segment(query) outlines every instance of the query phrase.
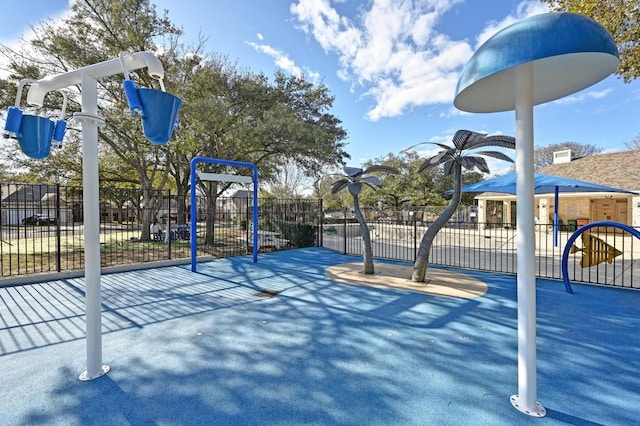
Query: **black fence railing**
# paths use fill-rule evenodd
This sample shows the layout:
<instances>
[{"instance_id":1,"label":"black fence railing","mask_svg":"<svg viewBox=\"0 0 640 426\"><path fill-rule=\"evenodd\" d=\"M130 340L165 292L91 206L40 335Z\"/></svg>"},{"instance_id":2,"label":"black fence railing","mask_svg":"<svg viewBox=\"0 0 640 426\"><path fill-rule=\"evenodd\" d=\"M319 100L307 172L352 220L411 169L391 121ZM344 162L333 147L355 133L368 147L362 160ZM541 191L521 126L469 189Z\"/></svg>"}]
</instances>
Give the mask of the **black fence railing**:
<instances>
[{"instance_id":1,"label":"black fence railing","mask_svg":"<svg viewBox=\"0 0 640 426\"><path fill-rule=\"evenodd\" d=\"M58 185L0 184L0 278L85 269L82 188ZM100 195L100 239L102 267L186 258L191 255L190 214L190 201L168 191L145 192L135 189L102 188ZM204 197L197 197L196 233L198 256L224 257L248 253L251 249L252 200L247 198L219 197L209 200ZM260 251L271 251L320 244L322 235L320 225L322 206L319 200L282 200L260 199L258 209L259 215Z\"/></svg>"},{"instance_id":2,"label":"black fence railing","mask_svg":"<svg viewBox=\"0 0 640 426\"><path fill-rule=\"evenodd\" d=\"M198 256L225 257L252 253L253 210L251 198L223 197L197 199L196 235L190 235L190 201L168 191L143 192L135 189L102 188L100 195L100 227L101 265L105 267L191 257L191 239L196 238ZM79 270L84 269L84 233L82 201L82 188L53 185L0 184L0 278L46 273ZM322 246L347 254L362 255L362 241L358 224L353 218L326 219L320 200L280 200L265 198L258 201L258 244L261 252L311 246ZM509 224L472 222L467 208L460 210L435 238L429 260L432 264L506 273L517 274L517 230ZM569 262L570 280L575 281L640 289L640 241L626 233L608 228L592 229L590 233L605 244L623 253L607 262L585 266L585 251L578 238ZM424 209L419 211L388 215L369 220L374 257L415 262L417 249L435 211ZM540 224L535 227L536 274L541 277L561 279L561 254L573 229L564 225L557 234L557 244L551 224Z\"/></svg>"},{"instance_id":3,"label":"black fence railing","mask_svg":"<svg viewBox=\"0 0 640 426\"><path fill-rule=\"evenodd\" d=\"M321 245L322 231L322 200L292 199L266 199L258 199L258 242L260 251L264 252ZM211 205L207 208L203 208L207 203L212 204L213 200L201 199L204 206L198 207L198 248L199 254L225 257L251 253L253 248L253 206L251 198L217 198L215 206Z\"/></svg>"},{"instance_id":4,"label":"black fence railing","mask_svg":"<svg viewBox=\"0 0 640 426\"><path fill-rule=\"evenodd\" d=\"M1 184L2 198L0 202L0 261L1 267L0 276L6 277L83 269L85 264L84 253L84 225L82 188L58 185ZM109 266L185 257L189 255L189 242L170 240L166 242L151 237L149 233L141 232L152 217L164 222L163 227L167 228L178 219L174 210L170 208L172 197L169 191L155 191L144 196L140 190L104 188L100 194L100 230L101 266Z\"/></svg>"},{"instance_id":5,"label":"black fence railing","mask_svg":"<svg viewBox=\"0 0 640 426\"><path fill-rule=\"evenodd\" d=\"M433 243L429 259L430 264L513 274L517 274L517 231L511 224L502 224L453 221L439 231ZM569 278L573 281L631 288L640 288L640 242L633 235L609 228L593 228L590 234L609 246L621 251L621 255L611 259L611 263L605 262L589 266L582 256L589 256L579 238L569 259ZM428 224L419 222L373 220L367 222L370 229L374 257L415 262L417 251ZM538 277L562 279L561 263L563 251L571 234L575 229L564 225L554 237L553 224L538 224L535 229L535 246L536 272ZM353 219L342 219L324 225L323 246L347 254L362 255L362 245L358 223Z\"/></svg>"}]
</instances>

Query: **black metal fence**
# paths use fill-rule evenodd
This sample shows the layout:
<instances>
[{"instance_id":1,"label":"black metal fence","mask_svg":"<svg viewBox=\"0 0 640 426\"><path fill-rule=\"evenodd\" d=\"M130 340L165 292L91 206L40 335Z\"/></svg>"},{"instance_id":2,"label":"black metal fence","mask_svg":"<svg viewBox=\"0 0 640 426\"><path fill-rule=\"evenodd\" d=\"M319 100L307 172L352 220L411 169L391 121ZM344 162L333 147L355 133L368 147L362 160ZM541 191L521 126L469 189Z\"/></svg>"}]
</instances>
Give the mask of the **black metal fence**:
<instances>
[{"instance_id":1,"label":"black metal fence","mask_svg":"<svg viewBox=\"0 0 640 426\"><path fill-rule=\"evenodd\" d=\"M82 188L58 185L0 184L2 195L0 203L0 260L2 277L84 269L84 225ZM158 218L167 227L177 220L175 210L170 209L172 197L169 191L154 191L145 198L140 190L105 188L100 192L100 228L101 266L109 266L188 257L190 244L172 239L167 242L152 238L142 232L145 216Z\"/></svg>"},{"instance_id":2,"label":"black metal fence","mask_svg":"<svg viewBox=\"0 0 640 426\"><path fill-rule=\"evenodd\" d=\"M82 188L58 185L0 184L0 278L46 273L84 269L84 228ZM168 191L156 191L146 192L136 189L102 188L100 192L100 228L101 266L105 267L190 257L190 200ZM247 243L252 221L252 199L222 196L211 200L199 197L196 201L198 214L197 225L198 256L226 257L250 252L251 244ZM284 250L295 247L321 244L321 202L317 200L265 200L259 200L259 230L263 237L260 241L260 251Z\"/></svg>"},{"instance_id":3,"label":"black metal fence","mask_svg":"<svg viewBox=\"0 0 640 426\"><path fill-rule=\"evenodd\" d=\"M517 274L517 230L509 224L484 223L452 221L438 233L433 243L429 259L430 264L513 274ZM586 266L583 257L587 255L579 237L569 258L569 277L573 281L632 288L640 288L640 241L628 234L608 228L598 228L589 233L608 245L619 250L623 253L607 262ZM373 220L367 222L370 229L374 257L415 262L417 251L428 224L420 222ZM536 272L538 277L562 279L561 263L563 251L570 236L574 229L564 226L554 237L553 224L538 224L535 229L535 246ZM323 246L347 254L362 255L362 245L358 223L352 219L343 219L324 225Z\"/></svg>"},{"instance_id":4,"label":"black metal fence","mask_svg":"<svg viewBox=\"0 0 640 426\"><path fill-rule=\"evenodd\" d=\"M168 191L143 192L137 189L102 188L100 195L100 227L101 265L105 267L190 257L190 240L196 238L199 256L224 257L252 253L253 198L241 197L197 198L196 235L190 235L190 200ZM0 278L54 272L84 269L84 233L82 199L82 188L56 185L0 184ZM362 241L358 224L353 218L327 219L320 200L280 200L265 198L258 200L258 241L260 251L284 250L296 247L322 246L347 254L362 255ZM509 224L472 222L468 210L463 207L435 237L429 260L432 264L506 273L517 274L517 231ZM634 237L608 228L592 229L591 233L609 246L621 251L621 255L593 266L584 266L585 250L577 243L569 262L570 280L576 281L640 289L640 242ZM432 209L422 209L411 212L402 212L389 215L368 215L375 257L413 262L430 219L440 213ZM557 242L551 224L539 224L535 228L536 272L540 277L561 279L561 255L572 230L565 226L557 234Z\"/></svg>"},{"instance_id":5,"label":"black metal fence","mask_svg":"<svg viewBox=\"0 0 640 426\"><path fill-rule=\"evenodd\" d=\"M322 231L322 200L292 199L274 199L266 198L258 200L258 242L260 251L265 252L321 245ZM214 201L205 199L198 200L202 204L198 209L198 247L199 255L210 255L216 257L225 257L251 253L253 246L253 198L218 198Z\"/></svg>"}]
</instances>

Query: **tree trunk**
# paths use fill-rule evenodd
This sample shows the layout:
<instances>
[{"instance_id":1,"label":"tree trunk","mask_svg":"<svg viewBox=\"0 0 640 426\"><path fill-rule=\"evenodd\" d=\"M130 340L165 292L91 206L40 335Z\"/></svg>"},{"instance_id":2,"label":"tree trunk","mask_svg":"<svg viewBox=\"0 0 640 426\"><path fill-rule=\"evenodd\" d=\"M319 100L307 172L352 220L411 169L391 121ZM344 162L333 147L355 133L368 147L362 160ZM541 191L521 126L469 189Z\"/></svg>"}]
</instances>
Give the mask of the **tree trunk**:
<instances>
[{"instance_id":1,"label":"tree trunk","mask_svg":"<svg viewBox=\"0 0 640 426\"><path fill-rule=\"evenodd\" d=\"M438 218L428 228L422 238L418 251L412 274L412 281L417 282L428 282L426 275L431 248L434 240L437 234L453 215L459 206L461 195L462 170L460 165L456 163L454 175L454 192L451 200L446 208Z\"/></svg>"},{"instance_id":2,"label":"tree trunk","mask_svg":"<svg viewBox=\"0 0 640 426\"><path fill-rule=\"evenodd\" d=\"M215 242L215 229L214 231L215 223L216 205L217 197L218 185L216 181L209 181L207 186L206 197L206 221L205 244L208 245L213 246Z\"/></svg>"},{"instance_id":3,"label":"tree trunk","mask_svg":"<svg viewBox=\"0 0 640 426\"><path fill-rule=\"evenodd\" d=\"M187 194L189 194L190 188L186 186L179 186L178 191L176 196L177 212L177 224L184 224L186 223L189 210L187 208Z\"/></svg>"},{"instance_id":4,"label":"tree trunk","mask_svg":"<svg viewBox=\"0 0 640 426\"><path fill-rule=\"evenodd\" d=\"M150 232L150 228L152 220L152 215L155 211L154 199L153 195L154 191L152 189L143 187L142 190L142 202L144 206L141 212L141 235L140 239L143 241L151 241Z\"/></svg>"},{"instance_id":5,"label":"tree trunk","mask_svg":"<svg viewBox=\"0 0 640 426\"><path fill-rule=\"evenodd\" d=\"M360 209L359 203L359 199L357 195L352 194L354 202L354 209L355 215L359 223L360 232L362 237L363 245L363 259L364 267L363 274L374 274L374 269L372 248L369 230L366 222Z\"/></svg>"}]
</instances>

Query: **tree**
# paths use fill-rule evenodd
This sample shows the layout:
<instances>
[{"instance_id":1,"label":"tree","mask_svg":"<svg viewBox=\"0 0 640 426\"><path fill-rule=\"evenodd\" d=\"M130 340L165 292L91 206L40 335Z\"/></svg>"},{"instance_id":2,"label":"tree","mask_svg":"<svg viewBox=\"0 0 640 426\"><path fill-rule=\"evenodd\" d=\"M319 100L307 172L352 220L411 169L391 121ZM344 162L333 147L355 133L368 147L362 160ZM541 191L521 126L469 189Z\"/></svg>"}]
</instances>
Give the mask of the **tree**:
<instances>
[{"instance_id":1,"label":"tree","mask_svg":"<svg viewBox=\"0 0 640 426\"><path fill-rule=\"evenodd\" d=\"M340 127L341 121L329 112L334 100L325 85L313 85L302 77L286 76L280 71L276 72L273 82L263 75L239 70L232 64L219 58L203 60L193 67L193 73L186 76L183 92L185 102L182 112L182 129L177 137L179 143L170 148L168 155L170 173L178 183L179 201L181 188L188 188L190 159L199 156L253 163L259 167L261 181L271 182L279 171L291 165L301 169L304 174L311 175L326 167L334 167L350 157L344 150L346 132ZM215 210L215 200L229 185L203 182L200 186L200 192L205 195L207 206ZM249 173L238 169L234 170L218 165L209 165L206 171L216 173ZM213 210L206 216L212 219L207 222L207 243L213 236Z\"/></svg>"},{"instance_id":2,"label":"tree","mask_svg":"<svg viewBox=\"0 0 640 426\"><path fill-rule=\"evenodd\" d=\"M640 135L638 135L633 138L629 140L624 142L625 147L630 150L636 150L640 149Z\"/></svg>"},{"instance_id":3,"label":"tree","mask_svg":"<svg viewBox=\"0 0 640 426\"><path fill-rule=\"evenodd\" d=\"M388 216L389 212L382 211L398 212L409 200L407 197L409 185L411 181L408 177L408 170L406 157L395 155L390 153L385 156L364 163L362 167L367 168L377 164L392 168L398 172L381 177L381 186L375 191L368 191L360 196L360 207L375 210L376 217L380 217L381 215Z\"/></svg>"},{"instance_id":4,"label":"tree","mask_svg":"<svg viewBox=\"0 0 640 426\"><path fill-rule=\"evenodd\" d=\"M312 197L322 199L323 207L323 211L332 213L339 212L345 213L351 206L352 202L352 198L348 192L341 192L334 195L331 191L331 187L335 179L335 173L325 174L316 180L313 185Z\"/></svg>"},{"instance_id":5,"label":"tree","mask_svg":"<svg viewBox=\"0 0 640 426\"><path fill-rule=\"evenodd\" d=\"M303 192L310 187L309 177L305 175L304 171L293 162L288 160L282 167L278 169L272 177L266 184L269 194L275 198L280 199L291 199L303 197Z\"/></svg>"},{"instance_id":6,"label":"tree","mask_svg":"<svg viewBox=\"0 0 640 426\"><path fill-rule=\"evenodd\" d=\"M162 53L159 57L165 68L164 84L167 90L183 99L179 127L174 133L175 140L163 146L153 146L142 136L140 118L129 117L124 111L128 109L121 85L124 75L99 80L100 114L106 121L100 132L101 155L107 167L117 172L109 174L127 179L124 185L130 185L129 179L133 176L142 188L145 206L156 204L155 194L175 182L178 193L179 217L184 221L190 180L189 163L194 156L201 156L249 162L259 165L261 178L269 179L286 161L291 160L311 174L327 166L341 165L349 155L344 151L346 132L340 125L341 121L329 112L334 99L324 84L315 85L302 77L288 76L278 70L272 82L264 75L241 71L224 58L202 54L204 40L194 46L186 47L180 43L181 32L169 20L166 11L160 16L149 0L84 0L73 3L71 15L59 23L47 22L34 29L35 36L26 48L14 49L0 44L0 54L9 61L12 74L9 82L0 81L0 94L5 105L13 103L8 93L15 99L15 84L22 78L38 79L46 75L61 73L118 57L121 52L149 51ZM152 87L157 84L143 68L127 74L141 87ZM152 209L144 209L141 239L149 239ZM200 189L215 198L225 189L225 185L201 185ZM78 99L71 99L68 113L79 110ZM50 167L54 178L62 167ZM222 173L238 170L208 170Z\"/></svg>"},{"instance_id":7,"label":"tree","mask_svg":"<svg viewBox=\"0 0 640 426\"><path fill-rule=\"evenodd\" d=\"M452 197L442 214L429 226L422 239L419 247L411 279L416 282L425 282L427 267L432 244L435 237L440 230L452 216L455 212L461 200L462 176L462 169L472 170L476 169L484 173L490 173L486 160L481 156L487 156L506 161L513 162L511 158L501 152L495 151L477 151L472 153L468 151L491 146L515 149L515 138L509 136L497 135L488 136L484 133L480 133L467 130L458 130L453 137L453 147L437 143L433 143L443 148L439 153L425 160L420 167L418 173L435 167L443 166L444 174L448 176L452 175L454 179L454 188Z\"/></svg>"},{"instance_id":8,"label":"tree","mask_svg":"<svg viewBox=\"0 0 640 426\"><path fill-rule=\"evenodd\" d=\"M160 51L156 41L165 38L177 37L182 33L169 20L166 15L160 17L149 0L126 0L115 2L108 0L84 0L73 3L71 15L57 23L49 21L34 28L34 37L28 42L29 46L16 50L4 45L0 46L0 53L9 61L13 79L17 81L24 77L35 78L66 72L115 58L122 52ZM168 178L165 162L165 150L151 144L144 138L140 129L140 119L126 116L127 105L121 85L125 75L101 79L99 86L99 113L106 123L99 135L100 141L107 145L112 156L109 161L121 164L129 168L136 176L142 190L145 206L153 205L157 189L162 189ZM153 80L145 70L138 70L127 75L140 86L153 87ZM152 209L144 209L141 239L148 240ZM69 107L70 113L79 110L79 105L75 99L71 99ZM167 83L169 91L173 88L169 77Z\"/></svg>"},{"instance_id":9,"label":"tree","mask_svg":"<svg viewBox=\"0 0 640 426\"><path fill-rule=\"evenodd\" d=\"M616 73L623 78L626 83L640 77L640 7L637 0L542 0L550 5L551 10L578 13L592 18L608 30L617 44L620 56L620 63Z\"/></svg>"},{"instance_id":10,"label":"tree","mask_svg":"<svg viewBox=\"0 0 640 426\"><path fill-rule=\"evenodd\" d=\"M553 153L559 151L569 149L571 150L572 159L580 158L596 154L601 152L602 148L596 146L591 144L583 144L576 142L566 142L564 143L554 144L543 147L537 147L534 152L534 169L539 170L552 164L553 164Z\"/></svg>"},{"instance_id":11,"label":"tree","mask_svg":"<svg viewBox=\"0 0 640 426\"><path fill-rule=\"evenodd\" d=\"M377 176L368 176L369 174L379 172L395 174L399 171L390 167L379 165L373 165L363 170L362 168L344 167L345 176L332 184L332 193L335 194L347 188L353 199L355 216L358 221L363 242L363 252L364 274L374 274L373 255L369 230L365 219L360 209L359 200L359 196L362 190L364 184L374 189L383 185Z\"/></svg>"}]
</instances>

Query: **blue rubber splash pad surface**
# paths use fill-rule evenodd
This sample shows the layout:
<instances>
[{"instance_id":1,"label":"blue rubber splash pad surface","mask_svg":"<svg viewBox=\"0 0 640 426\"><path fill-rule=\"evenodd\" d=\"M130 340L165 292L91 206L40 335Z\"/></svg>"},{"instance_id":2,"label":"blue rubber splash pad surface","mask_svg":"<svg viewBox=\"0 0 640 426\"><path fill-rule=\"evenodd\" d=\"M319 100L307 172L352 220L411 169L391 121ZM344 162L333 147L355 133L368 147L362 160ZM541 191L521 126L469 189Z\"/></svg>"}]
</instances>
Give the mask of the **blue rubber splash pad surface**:
<instances>
[{"instance_id":1,"label":"blue rubber splash pad surface","mask_svg":"<svg viewBox=\"0 0 640 426\"><path fill-rule=\"evenodd\" d=\"M0 425L62 424L259 425L453 425L470 424L495 425L532 424L624 425L640 423L640 291L574 284L575 295L566 294L561 281L537 280L538 399L548 411L545 418L528 417L513 408L508 398L517 391L517 319L516 280L514 276L455 270L485 281L490 289L482 297L471 299L440 297L405 291L345 285L328 280L323 273L328 266L359 260L316 247L261 255L256 265L249 255L200 263L196 274L187 265L102 275L103 329L103 362L112 368L107 375L85 383L77 379L86 366L84 306L84 278L0 288Z\"/></svg>"}]
</instances>

